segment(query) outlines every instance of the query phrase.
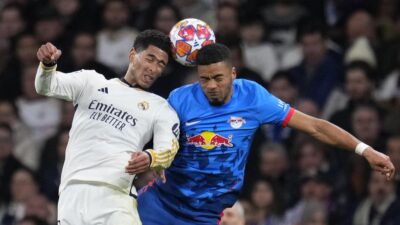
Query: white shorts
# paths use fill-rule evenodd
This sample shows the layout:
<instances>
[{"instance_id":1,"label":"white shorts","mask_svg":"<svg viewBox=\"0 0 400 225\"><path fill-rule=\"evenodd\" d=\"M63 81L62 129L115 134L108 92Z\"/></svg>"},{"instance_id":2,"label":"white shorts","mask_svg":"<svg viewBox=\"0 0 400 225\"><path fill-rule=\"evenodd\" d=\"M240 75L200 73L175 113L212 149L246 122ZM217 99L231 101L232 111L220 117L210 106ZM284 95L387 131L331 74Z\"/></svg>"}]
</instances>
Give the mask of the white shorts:
<instances>
[{"instance_id":1,"label":"white shorts","mask_svg":"<svg viewBox=\"0 0 400 225\"><path fill-rule=\"evenodd\" d=\"M141 225L137 209L137 201L132 197L105 184L87 183L79 182L77 183L70 184L61 192L58 204L58 225Z\"/></svg>"}]
</instances>

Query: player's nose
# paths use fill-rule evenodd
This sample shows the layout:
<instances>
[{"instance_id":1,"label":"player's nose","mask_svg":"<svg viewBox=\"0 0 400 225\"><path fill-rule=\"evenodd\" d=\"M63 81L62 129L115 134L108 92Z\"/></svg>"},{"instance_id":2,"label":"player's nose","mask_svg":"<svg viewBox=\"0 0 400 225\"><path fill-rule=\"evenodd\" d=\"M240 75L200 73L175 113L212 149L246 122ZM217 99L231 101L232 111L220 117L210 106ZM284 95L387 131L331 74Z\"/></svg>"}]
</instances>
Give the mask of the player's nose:
<instances>
[{"instance_id":1,"label":"player's nose","mask_svg":"<svg viewBox=\"0 0 400 225\"><path fill-rule=\"evenodd\" d=\"M215 80L211 79L208 83L207 81L207 89L212 90L217 88L217 82Z\"/></svg>"}]
</instances>

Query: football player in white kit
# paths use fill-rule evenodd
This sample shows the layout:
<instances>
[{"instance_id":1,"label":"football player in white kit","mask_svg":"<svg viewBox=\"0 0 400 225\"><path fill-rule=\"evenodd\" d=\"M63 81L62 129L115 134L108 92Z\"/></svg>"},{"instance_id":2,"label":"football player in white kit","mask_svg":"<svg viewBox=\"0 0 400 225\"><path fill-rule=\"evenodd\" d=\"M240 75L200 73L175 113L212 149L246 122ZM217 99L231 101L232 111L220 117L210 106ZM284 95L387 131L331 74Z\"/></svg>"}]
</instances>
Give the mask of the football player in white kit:
<instances>
[{"instance_id":1,"label":"football player in white kit","mask_svg":"<svg viewBox=\"0 0 400 225\"><path fill-rule=\"evenodd\" d=\"M136 165L136 172L140 173L150 168L157 171L167 168L171 163L178 149L179 121L177 115L165 99L146 91L161 74L168 62L170 45L169 37L155 30L149 30L139 33L129 54L129 66L124 78L107 80L100 74L92 70L82 70L67 74L56 71L56 62L62 52L50 43L41 46L37 53L40 64L36 75L35 86L38 93L43 95L72 101L76 109L70 133L70 137L66 151L66 157L62 172L59 191L60 195L58 206L58 225L93 225L97 224L114 225L132 225L141 224L136 207L136 188L132 185L134 176L125 173L124 165L130 160ZM142 150L144 146L153 136L153 149Z\"/></svg>"}]
</instances>

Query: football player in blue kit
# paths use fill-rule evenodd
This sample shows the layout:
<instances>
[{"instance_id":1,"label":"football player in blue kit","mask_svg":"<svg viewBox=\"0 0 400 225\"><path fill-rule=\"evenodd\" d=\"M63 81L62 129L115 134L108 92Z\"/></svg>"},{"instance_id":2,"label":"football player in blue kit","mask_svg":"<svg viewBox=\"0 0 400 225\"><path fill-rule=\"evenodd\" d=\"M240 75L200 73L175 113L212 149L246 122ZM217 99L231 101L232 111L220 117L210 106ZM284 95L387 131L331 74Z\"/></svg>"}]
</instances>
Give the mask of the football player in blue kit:
<instances>
[{"instance_id":1,"label":"football player in blue kit","mask_svg":"<svg viewBox=\"0 0 400 225\"><path fill-rule=\"evenodd\" d=\"M166 182L158 180L144 187L139 194L138 200L140 217L144 225L204 225L217 224L224 209L230 207L236 202L244 180L245 166L253 136L258 127L268 123L289 127L304 132L325 143L329 144L355 152L365 157L373 168L379 171L390 180L394 175L394 167L389 157L375 150L371 147L363 143L342 129L326 121L309 116L294 109L271 94L265 89L255 82L243 79L236 79L236 72L231 61L230 51L226 46L219 44L212 44L204 47L199 51L197 59L199 82L181 87L171 92L168 101L178 114L181 123L180 148L170 168L165 171ZM132 165L128 164L125 171L132 172Z\"/></svg>"}]
</instances>

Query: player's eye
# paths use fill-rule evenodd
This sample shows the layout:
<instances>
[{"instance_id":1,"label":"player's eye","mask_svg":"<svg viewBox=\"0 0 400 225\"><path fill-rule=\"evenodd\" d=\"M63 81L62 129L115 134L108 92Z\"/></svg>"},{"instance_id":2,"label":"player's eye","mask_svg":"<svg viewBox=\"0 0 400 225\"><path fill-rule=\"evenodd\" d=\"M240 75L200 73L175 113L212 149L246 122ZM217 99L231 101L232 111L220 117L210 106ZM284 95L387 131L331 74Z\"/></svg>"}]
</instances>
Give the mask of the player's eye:
<instances>
[{"instance_id":1,"label":"player's eye","mask_svg":"<svg viewBox=\"0 0 400 225\"><path fill-rule=\"evenodd\" d=\"M203 83L208 81L210 79L203 77L201 77L200 79L201 83L202 81Z\"/></svg>"},{"instance_id":2,"label":"player's eye","mask_svg":"<svg viewBox=\"0 0 400 225\"><path fill-rule=\"evenodd\" d=\"M165 68L166 65L164 63L160 62L158 64L160 68Z\"/></svg>"}]
</instances>

